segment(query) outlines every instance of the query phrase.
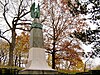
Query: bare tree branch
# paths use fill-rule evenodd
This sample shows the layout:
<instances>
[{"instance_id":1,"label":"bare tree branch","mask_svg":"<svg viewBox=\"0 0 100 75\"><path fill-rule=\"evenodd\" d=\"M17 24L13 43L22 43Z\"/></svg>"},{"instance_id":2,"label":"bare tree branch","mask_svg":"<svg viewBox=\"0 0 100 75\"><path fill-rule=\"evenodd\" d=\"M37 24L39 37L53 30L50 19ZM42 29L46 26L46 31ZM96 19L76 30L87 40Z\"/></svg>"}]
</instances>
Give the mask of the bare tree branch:
<instances>
[{"instance_id":1,"label":"bare tree branch","mask_svg":"<svg viewBox=\"0 0 100 75\"><path fill-rule=\"evenodd\" d=\"M18 18L21 14L21 11L20 13L22 2L23 4L23 0L21 0L18 10Z\"/></svg>"},{"instance_id":2,"label":"bare tree branch","mask_svg":"<svg viewBox=\"0 0 100 75\"><path fill-rule=\"evenodd\" d=\"M0 3L4 6L3 2L0 1Z\"/></svg>"},{"instance_id":3,"label":"bare tree branch","mask_svg":"<svg viewBox=\"0 0 100 75\"><path fill-rule=\"evenodd\" d=\"M7 30L2 33L5 34L6 32L12 30L10 29Z\"/></svg>"},{"instance_id":4,"label":"bare tree branch","mask_svg":"<svg viewBox=\"0 0 100 75\"><path fill-rule=\"evenodd\" d=\"M6 7L8 3L7 2L4 6L4 10L3 15L6 22L10 29L11 29L11 27L7 19L6 14L6 10L7 12Z\"/></svg>"},{"instance_id":5,"label":"bare tree branch","mask_svg":"<svg viewBox=\"0 0 100 75\"><path fill-rule=\"evenodd\" d=\"M31 12L29 11L25 13L18 18L21 18Z\"/></svg>"},{"instance_id":6,"label":"bare tree branch","mask_svg":"<svg viewBox=\"0 0 100 75\"><path fill-rule=\"evenodd\" d=\"M11 1L11 3L13 8L15 12L11 11L9 11L13 14L17 14L17 12L13 2L12 1L12 0Z\"/></svg>"},{"instance_id":7,"label":"bare tree branch","mask_svg":"<svg viewBox=\"0 0 100 75\"><path fill-rule=\"evenodd\" d=\"M0 37L4 39L10 44L11 44L9 40L3 36L0 35Z\"/></svg>"},{"instance_id":8,"label":"bare tree branch","mask_svg":"<svg viewBox=\"0 0 100 75\"><path fill-rule=\"evenodd\" d=\"M15 25L33 25L30 23L18 23Z\"/></svg>"},{"instance_id":9,"label":"bare tree branch","mask_svg":"<svg viewBox=\"0 0 100 75\"><path fill-rule=\"evenodd\" d=\"M45 21L46 17L45 15L44 18L41 22L42 23Z\"/></svg>"},{"instance_id":10,"label":"bare tree branch","mask_svg":"<svg viewBox=\"0 0 100 75\"><path fill-rule=\"evenodd\" d=\"M30 30L28 30L20 28L15 28L17 29L30 32Z\"/></svg>"}]
</instances>

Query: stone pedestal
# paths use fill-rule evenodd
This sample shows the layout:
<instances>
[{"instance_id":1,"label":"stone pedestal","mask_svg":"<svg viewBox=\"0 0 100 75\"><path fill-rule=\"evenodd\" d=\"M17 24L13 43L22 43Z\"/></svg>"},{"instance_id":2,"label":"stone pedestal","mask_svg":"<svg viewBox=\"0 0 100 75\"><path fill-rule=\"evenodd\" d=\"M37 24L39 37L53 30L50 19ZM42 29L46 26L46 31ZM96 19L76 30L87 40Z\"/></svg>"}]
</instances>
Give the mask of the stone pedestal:
<instances>
[{"instance_id":1,"label":"stone pedestal","mask_svg":"<svg viewBox=\"0 0 100 75\"><path fill-rule=\"evenodd\" d=\"M29 57L28 64L27 64L25 69L19 72L19 74L27 74L29 75L32 74L30 75L39 74L37 75L42 74L48 74L53 75L58 74L58 72L54 70L49 66L48 65L46 61L45 54L45 49L41 48L37 48L33 47L29 50Z\"/></svg>"},{"instance_id":2,"label":"stone pedestal","mask_svg":"<svg viewBox=\"0 0 100 75\"><path fill-rule=\"evenodd\" d=\"M36 48L34 47L30 49L29 52L29 58L27 66L26 64L26 69L30 69L41 70L52 70L51 67L49 67L46 61L45 54L45 49L41 48Z\"/></svg>"},{"instance_id":3,"label":"stone pedestal","mask_svg":"<svg viewBox=\"0 0 100 75\"><path fill-rule=\"evenodd\" d=\"M38 28L32 28L31 32L30 33L30 48L35 47L39 48L43 48L44 44L43 38L43 34L42 29Z\"/></svg>"}]
</instances>

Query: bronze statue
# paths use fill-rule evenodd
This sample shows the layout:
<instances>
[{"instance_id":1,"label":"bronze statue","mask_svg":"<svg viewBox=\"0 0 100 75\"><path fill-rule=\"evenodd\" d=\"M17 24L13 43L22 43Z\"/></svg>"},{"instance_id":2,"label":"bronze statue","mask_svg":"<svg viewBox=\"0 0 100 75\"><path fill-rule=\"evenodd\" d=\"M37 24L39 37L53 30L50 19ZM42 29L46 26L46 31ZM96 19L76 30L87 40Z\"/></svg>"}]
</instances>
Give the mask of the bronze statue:
<instances>
[{"instance_id":1,"label":"bronze statue","mask_svg":"<svg viewBox=\"0 0 100 75\"><path fill-rule=\"evenodd\" d=\"M30 9L31 13L31 17L35 19L34 20L32 23L31 28L37 28L42 29L43 26L40 22L39 24L40 12L40 8L39 3L37 7L35 7L35 2L34 2L31 7Z\"/></svg>"},{"instance_id":2,"label":"bronze statue","mask_svg":"<svg viewBox=\"0 0 100 75\"><path fill-rule=\"evenodd\" d=\"M38 3L38 5L35 9L35 2L34 2L31 7L30 9L31 13L31 17L34 18L38 18L39 20L40 14L40 7Z\"/></svg>"}]
</instances>

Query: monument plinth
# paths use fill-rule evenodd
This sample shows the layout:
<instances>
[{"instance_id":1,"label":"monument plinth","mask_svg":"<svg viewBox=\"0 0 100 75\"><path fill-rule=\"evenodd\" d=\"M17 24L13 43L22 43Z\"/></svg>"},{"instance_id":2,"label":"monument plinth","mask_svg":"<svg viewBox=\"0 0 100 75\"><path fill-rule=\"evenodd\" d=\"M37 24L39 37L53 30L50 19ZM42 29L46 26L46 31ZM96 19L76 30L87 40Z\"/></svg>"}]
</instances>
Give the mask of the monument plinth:
<instances>
[{"instance_id":1,"label":"monument plinth","mask_svg":"<svg viewBox=\"0 0 100 75\"><path fill-rule=\"evenodd\" d=\"M32 74L30 75L39 74L37 75L41 74L45 74L48 75L46 74L53 75L58 74L58 72L54 70L49 66L48 65L46 61L45 52L46 49L42 48L44 47L43 34L42 29L42 25L43 24L39 23L39 12L36 12L35 8L35 4L34 2L31 8L31 17L34 18L31 28L32 28L30 34L30 46L29 55L28 62L25 69L19 72L19 74L25 74L29 75ZM37 9L37 11L41 11L39 9L39 4Z\"/></svg>"}]
</instances>

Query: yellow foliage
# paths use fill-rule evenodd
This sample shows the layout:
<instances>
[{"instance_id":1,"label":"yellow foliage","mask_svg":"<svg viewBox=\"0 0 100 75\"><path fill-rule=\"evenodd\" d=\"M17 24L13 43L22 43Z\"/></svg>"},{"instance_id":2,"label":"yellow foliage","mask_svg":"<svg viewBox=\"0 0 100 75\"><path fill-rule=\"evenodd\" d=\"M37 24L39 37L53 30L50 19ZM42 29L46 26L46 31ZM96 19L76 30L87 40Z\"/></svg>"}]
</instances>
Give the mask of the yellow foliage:
<instances>
[{"instance_id":1,"label":"yellow foliage","mask_svg":"<svg viewBox=\"0 0 100 75\"><path fill-rule=\"evenodd\" d=\"M27 53L29 49L29 37L28 33L22 32L21 35L16 37L16 45L14 53L17 54L23 53Z\"/></svg>"},{"instance_id":2,"label":"yellow foliage","mask_svg":"<svg viewBox=\"0 0 100 75\"><path fill-rule=\"evenodd\" d=\"M99 65L95 67L94 70L100 70L100 65Z\"/></svg>"},{"instance_id":3,"label":"yellow foliage","mask_svg":"<svg viewBox=\"0 0 100 75\"><path fill-rule=\"evenodd\" d=\"M49 66L52 66L51 59L52 61L52 57L49 53L48 56L48 57L47 61Z\"/></svg>"}]
</instances>

